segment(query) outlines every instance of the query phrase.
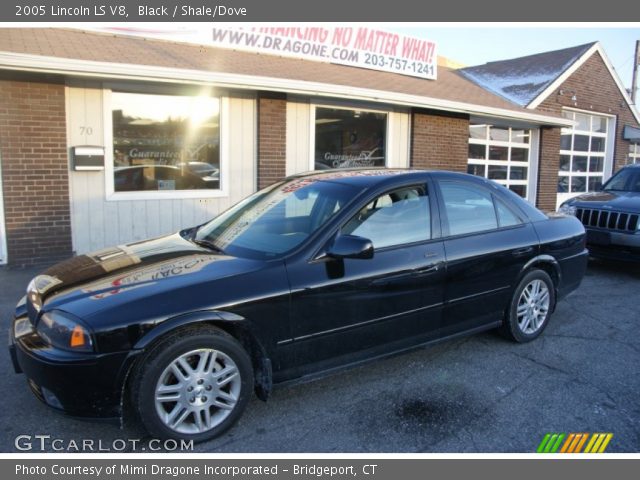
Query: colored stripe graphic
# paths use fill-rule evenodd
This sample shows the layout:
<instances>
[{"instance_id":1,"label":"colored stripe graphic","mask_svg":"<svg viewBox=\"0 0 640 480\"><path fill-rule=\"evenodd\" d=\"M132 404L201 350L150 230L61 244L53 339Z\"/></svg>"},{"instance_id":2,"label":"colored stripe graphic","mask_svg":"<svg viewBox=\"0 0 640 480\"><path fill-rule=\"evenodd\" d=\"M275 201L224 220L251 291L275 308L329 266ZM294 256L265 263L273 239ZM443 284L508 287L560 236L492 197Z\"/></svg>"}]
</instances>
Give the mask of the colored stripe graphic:
<instances>
[{"instance_id":1,"label":"colored stripe graphic","mask_svg":"<svg viewBox=\"0 0 640 480\"><path fill-rule=\"evenodd\" d=\"M567 434L563 433L546 433L537 449L537 453L581 453L584 445L587 443L584 453L603 453L606 449L613 436L613 433L571 433Z\"/></svg>"},{"instance_id":2,"label":"colored stripe graphic","mask_svg":"<svg viewBox=\"0 0 640 480\"><path fill-rule=\"evenodd\" d=\"M537 453L556 453L562 442L566 435L563 433L559 434L555 433L554 434L548 433L544 437L537 449Z\"/></svg>"}]
</instances>

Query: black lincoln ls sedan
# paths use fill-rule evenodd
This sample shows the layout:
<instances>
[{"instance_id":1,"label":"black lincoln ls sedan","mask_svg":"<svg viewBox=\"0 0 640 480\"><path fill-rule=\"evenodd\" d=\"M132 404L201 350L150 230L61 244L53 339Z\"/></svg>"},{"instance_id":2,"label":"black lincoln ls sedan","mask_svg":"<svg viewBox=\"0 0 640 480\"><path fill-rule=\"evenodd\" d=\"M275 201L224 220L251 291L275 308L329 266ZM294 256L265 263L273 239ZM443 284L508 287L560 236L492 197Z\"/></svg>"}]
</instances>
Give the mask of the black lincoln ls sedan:
<instances>
[{"instance_id":1,"label":"black lincoln ls sedan","mask_svg":"<svg viewBox=\"0 0 640 480\"><path fill-rule=\"evenodd\" d=\"M35 395L51 407L76 416L117 418L132 411L153 435L200 441L220 435L239 418L253 392L266 401L273 385L309 378L349 365L441 340L496 328L516 342L528 342L542 334L558 301L580 285L587 263L584 226L573 216L544 214L513 193L489 180L458 173L412 170L332 170L291 177L254 194L207 223L171 235L94 252L55 265L30 281L26 295L17 305L11 333L11 351L16 372L24 372Z\"/></svg>"}]
</instances>

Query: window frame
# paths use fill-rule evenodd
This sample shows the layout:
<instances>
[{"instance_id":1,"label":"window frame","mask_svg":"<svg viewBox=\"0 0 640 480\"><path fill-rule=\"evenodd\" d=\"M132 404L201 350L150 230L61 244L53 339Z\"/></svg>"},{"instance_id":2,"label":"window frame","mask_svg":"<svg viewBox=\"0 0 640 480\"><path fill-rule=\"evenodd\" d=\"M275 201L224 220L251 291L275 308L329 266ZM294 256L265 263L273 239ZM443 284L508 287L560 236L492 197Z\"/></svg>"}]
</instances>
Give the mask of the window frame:
<instances>
[{"instance_id":1,"label":"window frame","mask_svg":"<svg viewBox=\"0 0 640 480\"><path fill-rule=\"evenodd\" d=\"M429 205L429 224L430 238L423 240L381 247L374 247L375 252L383 252L411 246L426 244L441 240L440 229L435 227L439 224L439 210L437 204L438 200L436 195L432 192L434 191L433 183L425 180L404 185L397 185L366 197L366 201L357 203L359 207L344 219L340 223L335 231L330 237L332 239L342 234L344 228L354 217L362 209L378 198L392 193L399 190L415 188L422 188L426 193Z\"/></svg>"},{"instance_id":2,"label":"window frame","mask_svg":"<svg viewBox=\"0 0 640 480\"><path fill-rule=\"evenodd\" d=\"M186 91L148 86L141 88L135 88L113 84L104 85L103 92L103 112L105 159L105 196L107 201L154 200L196 199L220 198L229 197L229 124L229 97L220 93L211 96L219 100L219 119L220 185L218 189L183 190L156 190L115 192L114 168L113 139L112 95L119 92L146 95L194 96L196 92L191 90Z\"/></svg>"},{"instance_id":3,"label":"window frame","mask_svg":"<svg viewBox=\"0 0 640 480\"><path fill-rule=\"evenodd\" d=\"M357 110L364 112L371 113L384 114L386 118L385 125L385 162L384 167L370 167L373 168L389 168L389 152L391 137L391 118L392 110L386 110L373 108L367 105L363 106L352 103L345 103L337 102L335 103L328 102L324 103L311 103L309 110L309 152L308 171L316 171L315 166L316 123L317 108L325 108L354 111Z\"/></svg>"},{"instance_id":4,"label":"window frame","mask_svg":"<svg viewBox=\"0 0 640 480\"><path fill-rule=\"evenodd\" d=\"M523 216L521 212L513 208L506 199L492 191L484 185L481 185L470 181L451 178L438 178L434 179L437 191L439 214L441 225L441 235L444 240L466 237L476 235L481 235L493 232L505 231L524 227L528 221ZM459 234L451 234L450 230L448 214L446 208L445 201L441 186L443 182L466 186L475 187L480 190L485 192L491 199L496 220L497 227L489 229L463 233ZM521 222L515 225L500 226L499 216L496 203L496 199L503 202L504 206Z\"/></svg>"}]
</instances>

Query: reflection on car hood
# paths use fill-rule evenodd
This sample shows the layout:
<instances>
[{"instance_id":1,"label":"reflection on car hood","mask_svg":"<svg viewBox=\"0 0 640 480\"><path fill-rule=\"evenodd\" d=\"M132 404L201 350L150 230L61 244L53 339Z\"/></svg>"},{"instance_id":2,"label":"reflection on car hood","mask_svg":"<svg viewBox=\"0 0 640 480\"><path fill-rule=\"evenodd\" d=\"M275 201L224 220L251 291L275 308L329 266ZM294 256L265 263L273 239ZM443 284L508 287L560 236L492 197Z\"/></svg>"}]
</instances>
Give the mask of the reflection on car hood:
<instances>
[{"instance_id":1,"label":"reflection on car hood","mask_svg":"<svg viewBox=\"0 0 640 480\"><path fill-rule=\"evenodd\" d=\"M640 193L634 192L612 191L599 191L585 194L572 198L570 204L578 207L582 206L586 208L609 208L616 210L633 213L640 213Z\"/></svg>"},{"instance_id":2,"label":"reflection on car hood","mask_svg":"<svg viewBox=\"0 0 640 480\"><path fill-rule=\"evenodd\" d=\"M49 309L58 308L85 318L110 307L131 301L139 302L152 295L172 295L181 289L248 272L259 268L261 262L234 257L207 250L175 234L159 238L106 249L73 258L55 265L33 279L28 288L27 296L29 313L32 321L44 304Z\"/></svg>"}]
</instances>

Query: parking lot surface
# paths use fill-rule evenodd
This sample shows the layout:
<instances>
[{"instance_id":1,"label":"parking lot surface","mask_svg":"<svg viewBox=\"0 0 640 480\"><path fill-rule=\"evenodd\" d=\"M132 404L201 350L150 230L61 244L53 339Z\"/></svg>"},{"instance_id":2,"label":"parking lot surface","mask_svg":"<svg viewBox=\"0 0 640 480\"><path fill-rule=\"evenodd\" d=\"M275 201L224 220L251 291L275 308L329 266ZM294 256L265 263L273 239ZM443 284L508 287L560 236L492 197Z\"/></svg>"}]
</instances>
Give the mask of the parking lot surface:
<instances>
[{"instance_id":1,"label":"parking lot surface","mask_svg":"<svg viewBox=\"0 0 640 480\"><path fill-rule=\"evenodd\" d=\"M491 332L429 346L385 360L376 361L310 383L278 388L266 404L254 398L240 422L221 438L194 446L196 452L533 452L546 432L612 432L614 436L606 452L640 452L640 267L592 260L581 288L559 304L546 331L537 341L522 345L512 343ZM0 389L3 393L3 407L0 411L0 452L16 452L16 436L29 435L35 451L40 451L39 435L50 435L44 442L47 449L71 446L93 440L93 449L123 449L123 440L142 439L137 451L158 447L149 443L142 429L134 425L121 429L115 425L74 420L53 412L32 395L23 376L14 373L6 347L0 350ZM15 303L23 294L28 282L40 269L0 269L0 319L6 333Z\"/></svg>"}]
</instances>

